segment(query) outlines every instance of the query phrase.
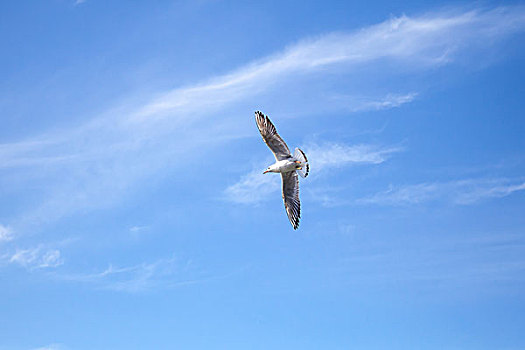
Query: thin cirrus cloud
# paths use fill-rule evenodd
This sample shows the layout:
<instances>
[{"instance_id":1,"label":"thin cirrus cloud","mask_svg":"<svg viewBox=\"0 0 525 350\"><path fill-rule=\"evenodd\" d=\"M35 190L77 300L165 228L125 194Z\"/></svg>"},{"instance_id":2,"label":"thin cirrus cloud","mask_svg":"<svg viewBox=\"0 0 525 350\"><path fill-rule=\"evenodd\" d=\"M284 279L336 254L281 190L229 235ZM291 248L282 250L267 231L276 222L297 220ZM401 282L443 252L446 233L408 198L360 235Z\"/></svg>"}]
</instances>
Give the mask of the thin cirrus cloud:
<instances>
[{"instance_id":1,"label":"thin cirrus cloud","mask_svg":"<svg viewBox=\"0 0 525 350\"><path fill-rule=\"evenodd\" d=\"M96 289L116 291L130 293L143 293L160 288L173 288L201 283L216 279L225 278L231 275L242 271L243 269L229 273L214 275L200 271L191 260L182 260L172 256L172 257L160 259L152 262L144 262L139 264L128 266L115 266L111 264L101 272L89 273L78 273L54 272L48 275L58 280L89 285Z\"/></svg>"},{"instance_id":2,"label":"thin cirrus cloud","mask_svg":"<svg viewBox=\"0 0 525 350\"><path fill-rule=\"evenodd\" d=\"M378 100L365 101L360 107L356 108L356 111L365 110L380 110L394 108L413 101L417 94L418 93L412 92L412 93L400 95L398 94L389 94L382 99Z\"/></svg>"},{"instance_id":3,"label":"thin cirrus cloud","mask_svg":"<svg viewBox=\"0 0 525 350\"><path fill-rule=\"evenodd\" d=\"M395 108L411 102L417 97L418 93L414 92L406 94L394 94L390 93L383 97L376 97L372 98L368 97L351 96L341 95L335 95L331 98L336 104L345 106L345 109L351 112L376 111Z\"/></svg>"},{"instance_id":4,"label":"thin cirrus cloud","mask_svg":"<svg viewBox=\"0 0 525 350\"><path fill-rule=\"evenodd\" d=\"M227 187L224 191L225 199L232 202L242 204L256 204L262 202L279 189L280 183L280 176L276 176L276 174L262 174L262 170L253 170L247 174L243 175L238 182Z\"/></svg>"},{"instance_id":5,"label":"thin cirrus cloud","mask_svg":"<svg viewBox=\"0 0 525 350\"><path fill-rule=\"evenodd\" d=\"M308 158L311 167L317 174L321 174L313 177L322 176L324 170L352 165L380 164L387 160L391 154L402 151L402 147L381 147L370 145L349 145L338 143L310 143L303 148ZM234 184L227 187L224 192L225 198L232 202L243 204L257 204L263 201L279 189L281 181L280 177L273 174L262 174L262 169L254 170L242 176L239 181Z\"/></svg>"},{"instance_id":6,"label":"thin cirrus cloud","mask_svg":"<svg viewBox=\"0 0 525 350\"><path fill-rule=\"evenodd\" d=\"M304 150L307 154L310 164L318 171L335 167L341 167L354 164L379 164L384 162L394 153L400 152L405 149L399 146L383 147L372 145L363 144L355 145L349 145L338 143L332 143L316 144L312 143L305 146Z\"/></svg>"},{"instance_id":7,"label":"thin cirrus cloud","mask_svg":"<svg viewBox=\"0 0 525 350\"><path fill-rule=\"evenodd\" d=\"M98 273L89 274L57 275L62 279L70 281L90 284L98 288L118 291L137 292L141 292L146 290L159 283L158 281L174 273L175 263L175 259L163 259L152 263L143 263L138 265L126 267L115 267L111 265L103 271Z\"/></svg>"},{"instance_id":8,"label":"thin cirrus cloud","mask_svg":"<svg viewBox=\"0 0 525 350\"><path fill-rule=\"evenodd\" d=\"M419 244L415 250L410 241L404 244L404 259L399 259L399 251L393 253L391 244L377 243L372 253L363 247L355 248L355 252L341 261L339 269L347 275L352 276L352 281L356 283L388 284L394 282L397 286L400 280L405 281L433 281L429 284L425 283L418 284L417 288L429 288L433 290L437 288L456 289L460 286L478 285L483 284L483 292L508 289L510 285L499 282L512 280L521 283L525 280L522 272L525 266L521 257L524 245L523 237L516 235L493 234L487 235L453 235L444 236L437 240L433 236L424 244ZM376 264L365 264L373 260ZM385 270L384 266L389 266L389 270Z\"/></svg>"},{"instance_id":9,"label":"thin cirrus cloud","mask_svg":"<svg viewBox=\"0 0 525 350\"><path fill-rule=\"evenodd\" d=\"M12 234L12 230L8 227L0 224L0 242L4 241L8 241L12 240L13 236Z\"/></svg>"},{"instance_id":10,"label":"thin cirrus cloud","mask_svg":"<svg viewBox=\"0 0 525 350\"><path fill-rule=\"evenodd\" d=\"M54 343L45 346L32 349L33 350L67 350L67 348L62 344L58 343Z\"/></svg>"},{"instance_id":11,"label":"thin cirrus cloud","mask_svg":"<svg viewBox=\"0 0 525 350\"><path fill-rule=\"evenodd\" d=\"M239 103L247 108L256 104L255 98L272 92L271 87L278 83L292 83L299 78L314 74L329 77L337 73L357 71L363 64L373 64L379 61L403 64L413 70L433 68L453 62L460 54L489 46L525 28L525 6L514 6L483 10L434 12L418 17L403 16L355 31L333 33L301 41L280 52L242 67L228 74L210 78L202 83L161 93L142 105L131 103L108 111L80 127L42 135L33 139L0 145L0 165L8 170L0 177L0 183L12 188L18 185L22 191L24 181L31 181L35 188L34 195L39 197L36 207L28 208L18 215L18 223L52 221L82 209L97 208L112 205L146 178L173 171L185 159L220 143L237 137L239 120ZM322 109L336 108L353 111L393 108L413 100L418 92L402 93L394 92L378 98L357 97L348 105L352 97L341 99L341 103L317 103ZM213 123L207 123L210 112L234 115L228 119L215 119ZM308 84L301 84L300 88L305 95L316 90ZM370 96L377 96L377 92L371 91ZM176 138L172 137L174 131L178 131ZM222 135L219 141L216 135Z\"/></svg>"},{"instance_id":12,"label":"thin cirrus cloud","mask_svg":"<svg viewBox=\"0 0 525 350\"><path fill-rule=\"evenodd\" d=\"M475 10L464 12L459 11L431 13L424 16L411 18L406 16L395 18L373 26L363 28L358 31L346 33L333 33L316 38L304 40L290 47L283 52L241 68L233 73L211 79L206 83L187 88L178 89L167 93L140 109L134 118L141 119L153 119L183 111L194 111L195 101L206 110L252 95L260 93L274 83L288 79L293 75L300 75L318 71L325 68L336 67L346 71L354 70L362 64L376 61L380 59L406 63L413 67L431 67L453 62L455 54L461 53L462 49L471 49L477 45L481 47L489 45L501 38L523 30L525 26L525 7L501 7L489 11ZM383 104L379 102L371 102L371 107L377 108ZM412 93L404 96L405 101L413 98ZM392 103L387 101L385 105L397 103L391 94Z\"/></svg>"},{"instance_id":13,"label":"thin cirrus cloud","mask_svg":"<svg viewBox=\"0 0 525 350\"><path fill-rule=\"evenodd\" d=\"M51 268L59 266L63 264L63 259L61 258L60 251L56 249L45 249L40 246L35 248L17 250L15 253L8 257L7 256L7 261L10 263L19 265L30 270L38 269Z\"/></svg>"},{"instance_id":14,"label":"thin cirrus cloud","mask_svg":"<svg viewBox=\"0 0 525 350\"><path fill-rule=\"evenodd\" d=\"M525 182L522 180L499 178L501 179L469 179L445 182L422 183L418 184L397 187L393 187L385 191L380 192L368 197L362 198L356 201L360 204L393 205L413 205L428 202L439 201L443 201L459 205L467 205L494 198L501 198L525 190Z\"/></svg>"}]
</instances>

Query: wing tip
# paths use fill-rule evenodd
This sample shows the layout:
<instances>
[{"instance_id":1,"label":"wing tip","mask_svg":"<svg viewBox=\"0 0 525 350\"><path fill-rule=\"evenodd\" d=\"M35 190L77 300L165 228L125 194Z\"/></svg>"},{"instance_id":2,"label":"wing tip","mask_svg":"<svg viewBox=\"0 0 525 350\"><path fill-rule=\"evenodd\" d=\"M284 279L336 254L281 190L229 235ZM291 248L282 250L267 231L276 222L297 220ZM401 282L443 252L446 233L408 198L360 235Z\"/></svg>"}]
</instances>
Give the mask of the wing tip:
<instances>
[{"instance_id":1,"label":"wing tip","mask_svg":"<svg viewBox=\"0 0 525 350\"><path fill-rule=\"evenodd\" d=\"M269 117L259 110L256 110L255 113L256 119L262 119L266 121L267 119L269 122Z\"/></svg>"},{"instance_id":2,"label":"wing tip","mask_svg":"<svg viewBox=\"0 0 525 350\"><path fill-rule=\"evenodd\" d=\"M291 224L294 230L297 230L299 227L301 215L301 210L300 206L292 213L288 212L288 209L287 211L288 217Z\"/></svg>"},{"instance_id":3,"label":"wing tip","mask_svg":"<svg viewBox=\"0 0 525 350\"><path fill-rule=\"evenodd\" d=\"M264 129L264 133L272 135L277 133L277 131L274 125L271 121L269 117L259 110L255 110L255 115L256 123L260 131L262 134Z\"/></svg>"},{"instance_id":4,"label":"wing tip","mask_svg":"<svg viewBox=\"0 0 525 350\"><path fill-rule=\"evenodd\" d=\"M256 122L259 128L265 127L268 122L269 118L265 114L258 110L255 111L255 116Z\"/></svg>"},{"instance_id":5,"label":"wing tip","mask_svg":"<svg viewBox=\"0 0 525 350\"><path fill-rule=\"evenodd\" d=\"M291 222L294 229L295 230L297 230L299 228L300 218L300 212L297 217L295 217L293 222Z\"/></svg>"}]
</instances>

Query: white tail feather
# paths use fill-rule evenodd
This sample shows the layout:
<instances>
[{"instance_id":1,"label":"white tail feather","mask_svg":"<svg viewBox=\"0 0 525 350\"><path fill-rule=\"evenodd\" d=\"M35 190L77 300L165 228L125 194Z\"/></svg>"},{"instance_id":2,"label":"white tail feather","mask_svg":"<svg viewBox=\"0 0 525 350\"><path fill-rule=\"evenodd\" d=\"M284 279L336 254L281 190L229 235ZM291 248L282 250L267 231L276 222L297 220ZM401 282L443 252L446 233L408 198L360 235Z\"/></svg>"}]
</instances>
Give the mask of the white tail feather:
<instances>
[{"instance_id":1,"label":"white tail feather","mask_svg":"<svg viewBox=\"0 0 525 350\"><path fill-rule=\"evenodd\" d=\"M297 169L297 172L300 176L304 178L308 176L309 172L309 164L306 156L303 151L296 147L293 156L295 159L301 162L301 169Z\"/></svg>"}]
</instances>

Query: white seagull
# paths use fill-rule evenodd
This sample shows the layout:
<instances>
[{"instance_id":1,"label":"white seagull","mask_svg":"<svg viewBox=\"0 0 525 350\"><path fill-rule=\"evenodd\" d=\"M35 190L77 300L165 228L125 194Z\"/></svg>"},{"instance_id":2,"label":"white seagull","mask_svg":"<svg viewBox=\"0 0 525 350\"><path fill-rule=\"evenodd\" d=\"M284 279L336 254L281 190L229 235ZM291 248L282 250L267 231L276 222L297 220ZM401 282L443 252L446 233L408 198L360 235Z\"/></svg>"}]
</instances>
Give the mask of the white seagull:
<instances>
[{"instance_id":1,"label":"white seagull","mask_svg":"<svg viewBox=\"0 0 525 350\"><path fill-rule=\"evenodd\" d=\"M281 173L282 181L282 195L286 211L289 219L294 229L298 229L300 216L299 183L297 174L304 178L308 176L309 170L309 165L306 156L302 150L297 147L292 155L287 145L279 135L275 127L267 116L256 110L255 115L256 122L263 139L275 156L276 162L268 167L263 173L273 172L276 173Z\"/></svg>"}]
</instances>

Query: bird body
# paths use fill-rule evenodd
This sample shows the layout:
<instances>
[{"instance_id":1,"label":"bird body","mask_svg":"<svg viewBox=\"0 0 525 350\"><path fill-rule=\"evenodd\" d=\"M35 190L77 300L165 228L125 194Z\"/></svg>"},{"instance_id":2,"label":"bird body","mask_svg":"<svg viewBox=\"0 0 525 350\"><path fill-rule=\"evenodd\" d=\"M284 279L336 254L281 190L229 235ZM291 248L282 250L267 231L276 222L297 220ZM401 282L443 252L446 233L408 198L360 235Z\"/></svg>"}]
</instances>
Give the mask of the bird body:
<instances>
[{"instance_id":1,"label":"bird body","mask_svg":"<svg viewBox=\"0 0 525 350\"><path fill-rule=\"evenodd\" d=\"M291 159L286 159L279 161L276 162L268 167L266 171L262 172L265 173L270 172L279 173L283 173L297 170L297 169L301 168L301 162L293 158L289 158Z\"/></svg>"},{"instance_id":2,"label":"bird body","mask_svg":"<svg viewBox=\"0 0 525 350\"><path fill-rule=\"evenodd\" d=\"M276 158L276 162L268 167L263 173L273 172L274 173L281 173L282 181L282 195L288 218L294 229L298 229L300 216L299 183L298 174L304 177L308 176L309 170L309 165L306 156L302 150L296 147L293 156L286 144L279 135L275 127L267 116L259 111L255 111L255 117L258 128L264 141L268 146Z\"/></svg>"}]
</instances>

